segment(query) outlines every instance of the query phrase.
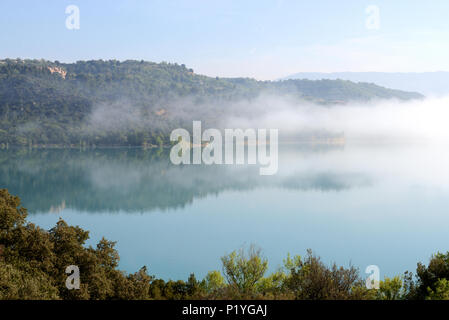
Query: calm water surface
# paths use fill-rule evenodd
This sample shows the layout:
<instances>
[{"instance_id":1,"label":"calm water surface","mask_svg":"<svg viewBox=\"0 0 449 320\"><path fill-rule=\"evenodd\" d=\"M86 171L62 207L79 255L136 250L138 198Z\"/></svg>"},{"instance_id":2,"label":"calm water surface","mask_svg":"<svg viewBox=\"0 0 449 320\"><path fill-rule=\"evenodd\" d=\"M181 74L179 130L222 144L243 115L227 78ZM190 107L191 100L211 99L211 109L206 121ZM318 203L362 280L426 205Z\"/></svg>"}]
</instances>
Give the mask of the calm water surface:
<instances>
[{"instance_id":1,"label":"calm water surface","mask_svg":"<svg viewBox=\"0 0 449 320\"><path fill-rule=\"evenodd\" d=\"M145 264L150 273L165 279L186 279L191 272L202 278L208 270L220 269L220 257L246 244L254 243L261 247L273 270L280 266L287 253L304 255L307 248L311 248L327 262L358 266L363 274L366 265L379 265L382 277L415 270L417 261L427 262L432 253L449 250L449 147L441 145L417 144L396 144L366 145L353 143L345 146L326 146L292 145L280 147L278 173L273 176L260 176L258 166L174 166L168 160L168 150L116 149L74 150L32 150L12 149L0 151L0 186L21 197L29 212L29 220L49 230L60 217L70 223L91 231L88 244L94 245L102 237L116 241L120 257L120 268L133 273Z\"/></svg>"}]
</instances>

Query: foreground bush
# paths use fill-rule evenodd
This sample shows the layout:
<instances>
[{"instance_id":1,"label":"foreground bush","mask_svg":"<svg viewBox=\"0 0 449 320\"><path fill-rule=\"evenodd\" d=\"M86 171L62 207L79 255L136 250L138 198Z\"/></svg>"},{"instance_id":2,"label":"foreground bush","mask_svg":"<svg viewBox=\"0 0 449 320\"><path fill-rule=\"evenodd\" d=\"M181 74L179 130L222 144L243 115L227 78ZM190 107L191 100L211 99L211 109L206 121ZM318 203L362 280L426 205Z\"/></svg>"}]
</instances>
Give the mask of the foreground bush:
<instances>
[{"instance_id":1,"label":"foreground bush","mask_svg":"<svg viewBox=\"0 0 449 320\"><path fill-rule=\"evenodd\" d=\"M119 257L113 243L103 239L99 242L96 248L85 247L85 242L88 238L88 232L78 227L69 226L61 219L53 229L46 231L26 221L27 211L20 207L20 199L10 195L4 188L0 193L0 296L3 299L148 299L150 278L144 269L135 274L126 276L123 272L116 269ZM68 265L77 265L82 270L80 279L81 285L80 290L68 290L64 284L67 277L65 270Z\"/></svg>"}]
</instances>

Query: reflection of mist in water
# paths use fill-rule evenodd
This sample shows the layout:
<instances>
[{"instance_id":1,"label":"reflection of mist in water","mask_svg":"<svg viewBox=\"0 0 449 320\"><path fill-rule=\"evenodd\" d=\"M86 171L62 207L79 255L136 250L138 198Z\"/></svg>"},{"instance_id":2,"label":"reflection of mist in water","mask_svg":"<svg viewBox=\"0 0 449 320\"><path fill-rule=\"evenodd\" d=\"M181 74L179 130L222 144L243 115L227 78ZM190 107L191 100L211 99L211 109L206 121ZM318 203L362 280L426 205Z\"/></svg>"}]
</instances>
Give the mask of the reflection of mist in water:
<instances>
[{"instance_id":1,"label":"reflection of mist in water","mask_svg":"<svg viewBox=\"0 0 449 320\"><path fill-rule=\"evenodd\" d=\"M370 179L363 175L359 174L345 174L323 173L318 173L316 174L302 175L292 176L284 180L281 185L282 186L288 189L297 190L310 190L333 191L340 191L357 187L369 186L370 182Z\"/></svg>"},{"instance_id":2,"label":"reflection of mist in water","mask_svg":"<svg viewBox=\"0 0 449 320\"><path fill-rule=\"evenodd\" d=\"M64 208L84 210L92 213L114 211L139 212L182 207L196 199L230 190L252 190L258 188L284 188L304 191L308 190L335 191L369 185L369 179L360 173L335 171L327 169L308 170L305 164L309 163L313 154L317 157L329 157L333 153L341 153L341 147L323 146L307 147L290 147L280 152L281 160L288 162L288 167L273 176L260 176L257 165L185 165L175 166L169 161L168 151L132 149L106 149L81 151L75 150L44 150L16 151L12 150L0 152L2 160L0 183L22 198L30 212L55 212L64 201Z\"/></svg>"},{"instance_id":3,"label":"reflection of mist in water","mask_svg":"<svg viewBox=\"0 0 449 320\"><path fill-rule=\"evenodd\" d=\"M141 212L182 207L189 204L194 200L231 190L240 191L262 188L291 189L299 192L316 191L325 192L346 191L356 188L371 188L375 183L387 188L398 188L412 186L447 188L449 151L441 146L421 145L335 146L289 145L280 147L278 174L271 176L259 176L257 165L172 165L168 158L168 151L131 149L62 150L1 151L1 169L0 184L21 197L30 212L48 212L64 203L64 207L91 212Z\"/></svg>"}]
</instances>

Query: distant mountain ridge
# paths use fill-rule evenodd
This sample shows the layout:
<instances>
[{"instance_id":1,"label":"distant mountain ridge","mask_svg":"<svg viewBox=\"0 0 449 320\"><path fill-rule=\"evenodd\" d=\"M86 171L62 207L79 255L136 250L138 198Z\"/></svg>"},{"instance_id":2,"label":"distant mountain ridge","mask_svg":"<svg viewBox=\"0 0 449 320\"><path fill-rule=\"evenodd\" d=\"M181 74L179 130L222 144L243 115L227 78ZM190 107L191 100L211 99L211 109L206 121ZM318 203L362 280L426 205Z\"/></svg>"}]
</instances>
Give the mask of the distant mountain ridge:
<instances>
[{"instance_id":1,"label":"distant mountain ridge","mask_svg":"<svg viewBox=\"0 0 449 320\"><path fill-rule=\"evenodd\" d=\"M449 94L449 72L440 71L436 72L424 72L418 73L412 72L408 73L404 72L400 73L378 72L342 72L328 73L308 72L296 73L279 80L296 79L320 80L325 79L334 80L338 79L358 82L373 83L377 85L394 89L419 92L425 95L435 95L440 96Z\"/></svg>"}]
</instances>

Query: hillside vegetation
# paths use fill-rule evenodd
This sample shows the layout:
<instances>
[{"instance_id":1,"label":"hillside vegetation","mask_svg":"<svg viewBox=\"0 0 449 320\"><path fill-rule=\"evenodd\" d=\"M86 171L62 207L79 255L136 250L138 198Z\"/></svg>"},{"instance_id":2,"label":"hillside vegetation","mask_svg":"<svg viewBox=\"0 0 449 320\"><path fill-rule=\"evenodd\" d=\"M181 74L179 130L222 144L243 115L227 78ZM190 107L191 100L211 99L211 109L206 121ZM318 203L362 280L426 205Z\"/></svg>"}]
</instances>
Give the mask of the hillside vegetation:
<instances>
[{"instance_id":1,"label":"hillside vegetation","mask_svg":"<svg viewBox=\"0 0 449 320\"><path fill-rule=\"evenodd\" d=\"M262 81L246 78L214 78L196 74L184 65L138 61L81 61L71 64L38 60L0 59L0 146L15 145L106 145L137 146L168 144L168 133L175 128L191 124L193 117L216 126L220 119L230 112L226 106L238 101L250 101L264 94L293 97L299 101L323 104L339 104L354 100L359 101L394 98L404 100L421 98L421 94L388 89L371 84L337 80L289 80L277 82Z\"/></svg>"}]
</instances>

